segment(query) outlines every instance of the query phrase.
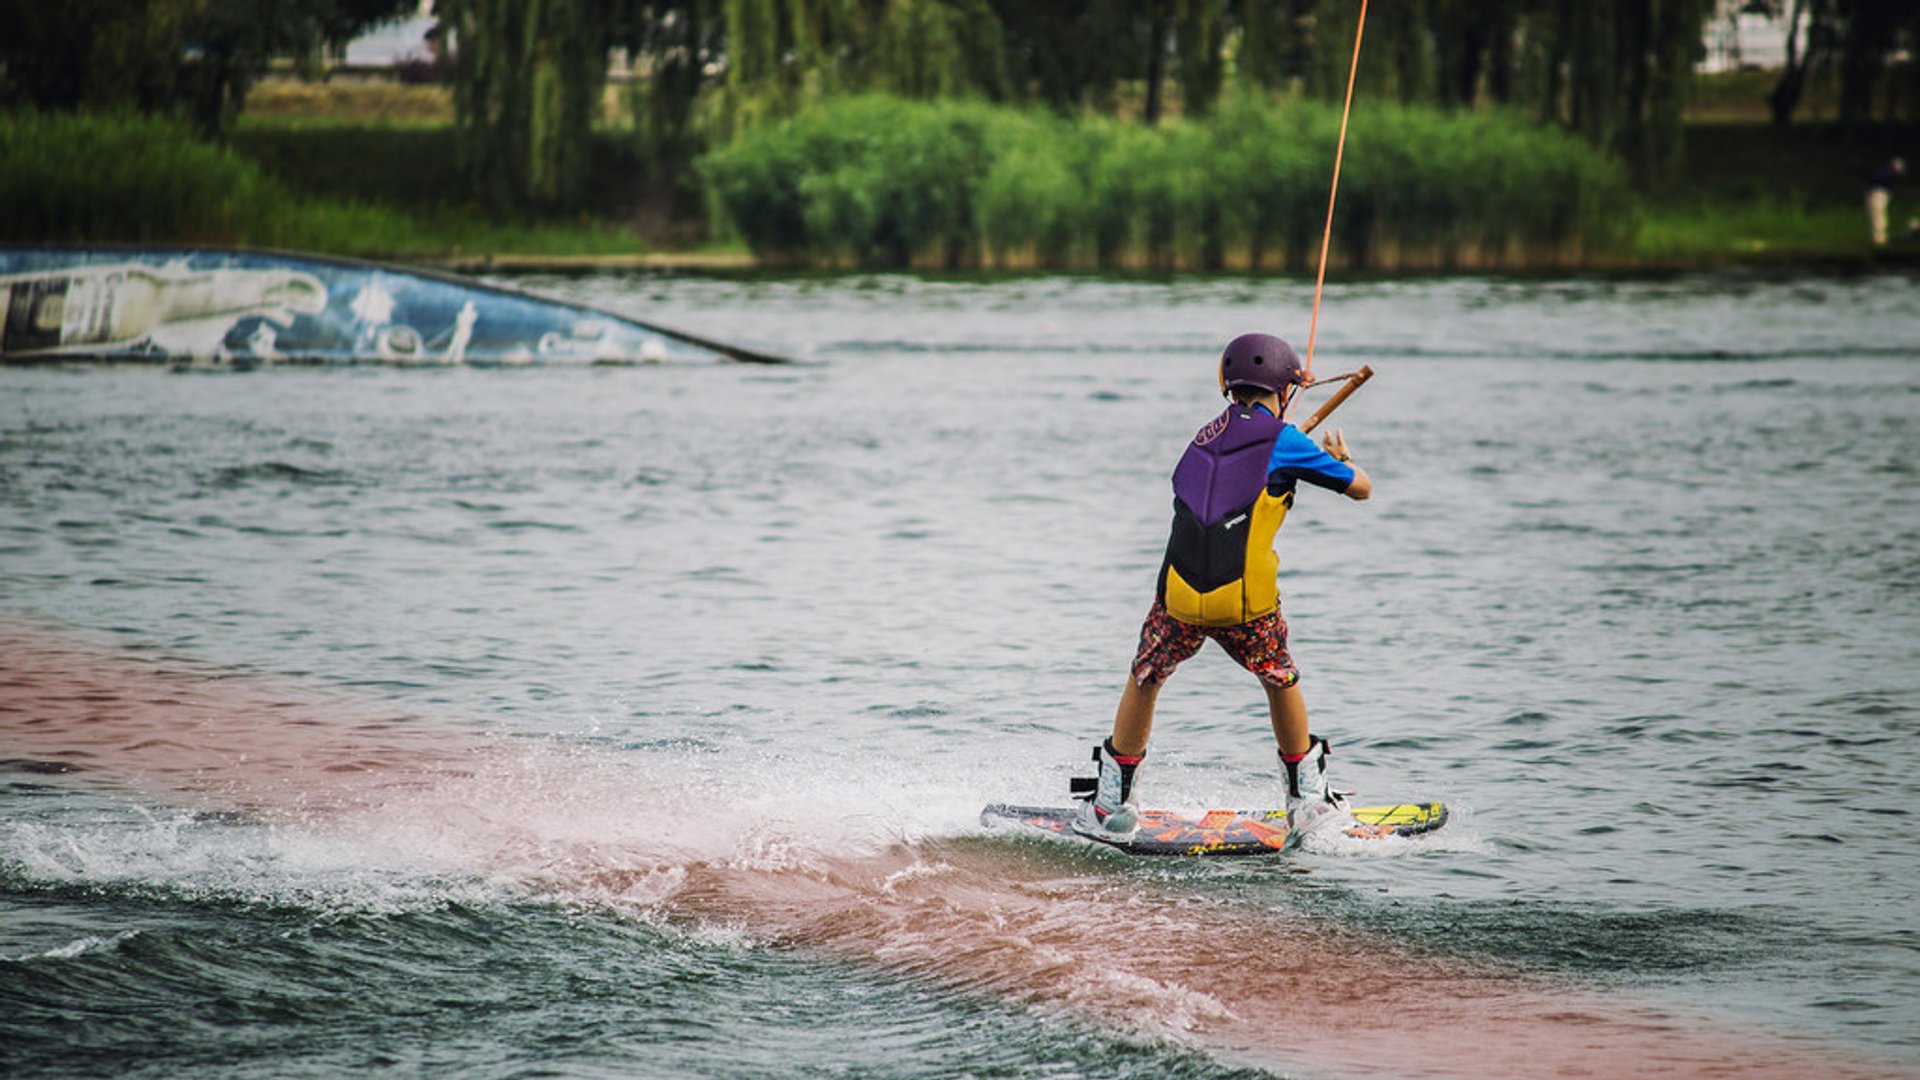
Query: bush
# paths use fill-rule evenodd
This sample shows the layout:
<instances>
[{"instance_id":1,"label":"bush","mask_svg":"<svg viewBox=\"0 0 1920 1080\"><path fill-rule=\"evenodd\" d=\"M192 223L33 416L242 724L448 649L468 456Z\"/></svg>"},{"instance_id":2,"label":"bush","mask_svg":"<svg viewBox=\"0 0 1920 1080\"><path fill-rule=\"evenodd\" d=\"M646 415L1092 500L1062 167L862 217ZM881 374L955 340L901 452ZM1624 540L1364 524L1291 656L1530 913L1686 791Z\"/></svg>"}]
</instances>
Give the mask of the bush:
<instances>
[{"instance_id":1,"label":"bush","mask_svg":"<svg viewBox=\"0 0 1920 1080\"><path fill-rule=\"evenodd\" d=\"M830 100L825 106L752 132L697 163L700 173L731 221L757 252L778 258L799 256L865 265L907 265L921 260L949 266L978 261L979 231L973 203L990 167L988 128L1005 128L1007 120L990 107L969 102L908 103L879 94Z\"/></svg>"},{"instance_id":2,"label":"bush","mask_svg":"<svg viewBox=\"0 0 1920 1080\"><path fill-rule=\"evenodd\" d=\"M1337 115L1323 109L1274 109L1249 96L1235 95L1209 120L1215 176L1214 188L1221 203L1223 227L1242 241L1248 267L1258 269L1277 264L1297 268L1308 264L1310 252L1317 251L1326 205L1326 187L1331 175L1331 150L1337 134Z\"/></svg>"},{"instance_id":3,"label":"bush","mask_svg":"<svg viewBox=\"0 0 1920 1080\"><path fill-rule=\"evenodd\" d=\"M967 101L916 102L877 94L832 100L775 125L749 130L697 163L712 200L754 251L773 258L882 266L967 264L1179 268L1309 266L1317 252L1338 130L1338 112L1318 104L1277 105L1245 92L1229 96L1210 117L1149 127L1094 116L1071 122L1049 115ZM1413 267L1577 261L1588 249L1621 244L1633 231L1625 171L1569 135L1504 113L1457 113L1383 105L1353 117L1337 214L1335 257L1353 266Z\"/></svg>"},{"instance_id":4,"label":"bush","mask_svg":"<svg viewBox=\"0 0 1920 1080\"><path fill-rule=\"evenodd\" d=\"M1007 110L996 114L986 130L992 158L973 198L975 223L986 263L997 266L1034 265L1058 269L1087 261L1093 255L1087 239L1094 234L1097 204L1087 196L1086 181L1096 144L1088 132L1092 125L1072 125L1049 113Z\"/></svg>"}]
</instances>

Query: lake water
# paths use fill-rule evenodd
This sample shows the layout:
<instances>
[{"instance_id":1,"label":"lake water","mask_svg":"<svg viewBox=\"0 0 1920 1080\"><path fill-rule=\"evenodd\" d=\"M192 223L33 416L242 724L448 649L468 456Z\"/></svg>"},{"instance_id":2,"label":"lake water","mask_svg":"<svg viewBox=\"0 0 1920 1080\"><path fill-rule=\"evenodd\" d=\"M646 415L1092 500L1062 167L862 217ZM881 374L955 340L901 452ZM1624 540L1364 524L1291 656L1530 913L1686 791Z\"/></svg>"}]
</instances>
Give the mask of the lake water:
<instances>
[{"instance_id":1,"label":"lake water","mask_svg":"<svg viewBox=\"0 0 1920 1080\"><path fill-rule=\"evenodd\" d=\"M513 284L797 357L799 365L497 370L0 371L0 1074L273 1077L367 1071L416 1075L1004 1077L1642 1075L1920 1076L1920 739L1920 280L1717 275L1645 280L1376 282L1329 287L1315 369L1378 372L1335 418L1377 486L1365 504L1306 489L1280 537L1283 597L1316 730L1333 739L1335 780L1367 801L1441 797L1457 816L1438 837L1367 851L1330 843L1277 860L1148 862L978 827L985 801L1058 802L1111 718L1166 537L1172 462L1218 406L1212 359L1230 335L1259 328L1305 339L1307 287L1249 280L518 278ZM1148 803L1191 808L1279 801L1263 701L1251 679L1210 647L1168 685L1141 793Z\"/></svg>"}]
</instances>

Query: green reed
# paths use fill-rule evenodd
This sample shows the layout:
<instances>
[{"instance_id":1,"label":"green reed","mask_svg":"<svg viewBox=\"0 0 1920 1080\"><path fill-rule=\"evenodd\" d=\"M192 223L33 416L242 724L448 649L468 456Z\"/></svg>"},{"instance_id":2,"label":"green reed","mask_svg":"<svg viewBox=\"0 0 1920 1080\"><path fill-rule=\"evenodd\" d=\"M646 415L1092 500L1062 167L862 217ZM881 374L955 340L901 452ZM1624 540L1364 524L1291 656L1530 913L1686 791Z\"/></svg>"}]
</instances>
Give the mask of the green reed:
<instances>
[{"instance_id":1,"label":"green reed","mask_svg":"<svg viewBox=\"0 0 1920 1080\"><path fill-rule=\"evenodd\" d=\"M1338 131L1338 114L1325 106L1236 96L1204 120L1175 120L1154 128L1098 116L1071 121L1046 113L954 100L924 102L864 94L830 101L790 119L748 131L698 162L714 204L756 253L779 260L884 266L991 266L1302 269L1316 257ZM1353 119L1341 189L1333 257L1346 266L1387 268L1567 264L1618 246L1631 237L1634 204L1623 169L1570 136L1505 113L1448 113L1416 107L1376 106Z\"/></svg>"}]
</instances>

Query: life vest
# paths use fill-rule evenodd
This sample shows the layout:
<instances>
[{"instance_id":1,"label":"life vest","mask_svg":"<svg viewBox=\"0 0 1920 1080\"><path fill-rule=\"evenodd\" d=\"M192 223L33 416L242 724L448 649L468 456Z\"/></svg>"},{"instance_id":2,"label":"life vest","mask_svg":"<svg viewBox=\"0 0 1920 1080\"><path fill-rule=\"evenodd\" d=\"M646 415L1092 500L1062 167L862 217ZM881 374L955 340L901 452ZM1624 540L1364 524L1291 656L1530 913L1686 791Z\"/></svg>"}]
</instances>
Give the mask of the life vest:
<instances>
[{"instance_id":1,"label":"life vest","mask_svg":"<svg viewBox=\"0 0 1920 1080\"><path fill-rule=\"evenodd\" d=\"M1198 432L1173 472L1174 518L1157 592L1168 613L1179 621L1202 626L1233 626L1268 614L1278 609L1277 558L1272 542L1293 502L1293 482L1269 486L1269 468L1274 446L1286 424L1260 407L1234 404Z\"/></svg>"}]
</instances>

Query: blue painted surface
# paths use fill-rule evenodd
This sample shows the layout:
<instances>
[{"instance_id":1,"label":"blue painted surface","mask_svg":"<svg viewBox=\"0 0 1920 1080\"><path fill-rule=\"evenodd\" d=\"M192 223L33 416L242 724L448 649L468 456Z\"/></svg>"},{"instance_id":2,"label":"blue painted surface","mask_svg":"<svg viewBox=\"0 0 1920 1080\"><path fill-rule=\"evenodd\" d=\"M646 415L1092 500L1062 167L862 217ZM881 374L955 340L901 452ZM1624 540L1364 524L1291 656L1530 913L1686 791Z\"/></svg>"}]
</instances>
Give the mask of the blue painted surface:
<instances>
[{"instance_id":1,"label":"blue painted surface","mask_svg":"<svg viewBox=\"0 0 1920 1080\"><path fill-rule=\"evenodd\" d=\"M722 360L720 353L623 316L447 276L355 261L233 249L78 247L0 249L0 361L11 363L80 362L147 362L194 367L253 367L279 363L372 363L406 365L537 365Z\"/></svg>"}]
</instances>

